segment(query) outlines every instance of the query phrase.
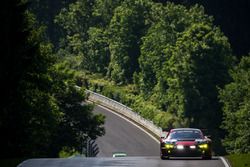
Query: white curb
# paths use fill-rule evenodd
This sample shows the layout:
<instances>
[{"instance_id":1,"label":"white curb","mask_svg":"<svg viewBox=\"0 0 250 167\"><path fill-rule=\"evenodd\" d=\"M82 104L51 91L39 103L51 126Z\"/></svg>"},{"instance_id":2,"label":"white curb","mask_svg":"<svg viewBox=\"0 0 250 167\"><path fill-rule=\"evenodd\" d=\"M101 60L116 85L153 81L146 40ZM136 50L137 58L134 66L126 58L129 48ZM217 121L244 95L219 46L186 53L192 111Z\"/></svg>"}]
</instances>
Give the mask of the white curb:
<instances>
[{"instance_id":1,"label":"white curb","mask_svg":"<svg viewBox=\"0 0 250 167\"><path fill-rule=\"evenodd\" d=\"M219 158L220 158L223 163L225 167L231 167L225 159L225 158L220 156Z\"/></svg>"}]
</instances>

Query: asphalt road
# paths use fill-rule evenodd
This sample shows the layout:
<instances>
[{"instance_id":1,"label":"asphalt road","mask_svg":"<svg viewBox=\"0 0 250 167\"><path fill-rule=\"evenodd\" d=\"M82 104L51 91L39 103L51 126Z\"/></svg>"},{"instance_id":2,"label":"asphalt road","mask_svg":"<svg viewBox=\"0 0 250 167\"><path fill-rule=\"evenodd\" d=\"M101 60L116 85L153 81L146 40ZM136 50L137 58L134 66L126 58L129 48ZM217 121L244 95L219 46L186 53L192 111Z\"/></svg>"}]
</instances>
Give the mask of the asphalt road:
<instances>
[{"instance_id":1,"label":"asphalt road","mask_svg":"<svg viewBox=\"0 0 250 167\"><path fill-rule=\"evenodd\" d=\"M112 153L115 152L123 152L127 153L128 156L158 156L160 148L157 140L154 139L137 127L122 118L111 112L98 106L97 106L94 111L96 113L101 113L105 115L106 117L105 128L106 132L105 136L98 138L96 142L97 143L99 148L100 153L99 151L98 157L112 157Z\"/></svg>"},{"instance_id":2,"label":"asphalt road","mask_svg":"<svg viewBox=\"0 0 250 167\"><path fill-rule=\"evenodd\" d=\"M144 132L137 127L127 121L107 110L97 106L94 112L99 113L103 113L106 117L106 122L105 124L106 132L105 136L101 137L97 141L100 151L97 157L93 158L89 158L79 157L64 159L30 159L25 161L17 167L104 167L102 166L109 167L225 167L221 160L217 157L213 157L212 160L202 160L199 158L178 158L167 160L161 160L159 156L159 144L152 138ZM112 158L112 152L126 152L128 156L126 157L120 157Z\"/></svg>"},{"instance_id":3,"label":"asphalt road","mask_svg":"<svg viewBox=\"0 0 250 167\"><path fill-rule=\"evenodd\" d=\"M117 158L103 157L97 158L99 157L93 158L83 158L59 159L32 159L24 162L18 167L105 167L159 167L224 167L222 162L216 158L214 158L211 160L190 159L166 160L162 160L161 161L159 157L150 156L146 157L123 157Z\"/></svg>"}]
</instances>

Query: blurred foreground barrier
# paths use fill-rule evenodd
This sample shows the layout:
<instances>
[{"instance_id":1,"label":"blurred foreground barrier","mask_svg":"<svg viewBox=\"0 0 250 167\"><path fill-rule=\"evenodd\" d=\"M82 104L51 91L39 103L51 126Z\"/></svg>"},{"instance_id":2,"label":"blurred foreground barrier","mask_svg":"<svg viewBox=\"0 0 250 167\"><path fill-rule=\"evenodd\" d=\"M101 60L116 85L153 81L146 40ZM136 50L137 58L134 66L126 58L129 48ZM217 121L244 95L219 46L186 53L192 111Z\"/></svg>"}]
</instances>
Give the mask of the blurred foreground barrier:
<instances>
[{"instance_id":1,"label":"blurred foreground barrier","mask_svg":"<svg viewBox=\"0 0 250 167\"><path fill-rule=\"evenodd\" d=\"M89 90L86 90L86 93L88 97L88 100L97 103L110 109L130 119L141 126L142 127L146 130L150 132L156 137L160 137L162 129L153 124L153 122L146 119L142 117L137 113L135 112L130 108L116 101L102 95Z\"/></svg>"}]
</instances>

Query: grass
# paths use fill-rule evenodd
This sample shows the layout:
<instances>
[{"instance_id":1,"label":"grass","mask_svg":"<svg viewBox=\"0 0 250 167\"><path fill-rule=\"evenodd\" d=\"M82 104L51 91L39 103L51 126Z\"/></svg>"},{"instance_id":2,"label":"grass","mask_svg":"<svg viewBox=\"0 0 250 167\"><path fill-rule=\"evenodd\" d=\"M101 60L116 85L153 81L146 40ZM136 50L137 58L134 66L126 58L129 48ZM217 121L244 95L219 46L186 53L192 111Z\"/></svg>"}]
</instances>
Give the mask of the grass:
<instances>
[{"instance_id":1,"label":"grass","mask_svg":"<svg viewBox=\"0 0 250 167\"><path fill-rule=\"evenodd\" d=\"M250 167L250 154L234 154L226 156L228 159L232 167Z\"/></svg>"},{"instance_id":2,"label":"grass","mask_svg":"<svg viewBox=\"0 0 250 167\"><path fill-rule=\"evenodd\" d=\"M15 167L25 160L26 159L0 159L0 167Z\"/></svg>"}]
</instances>

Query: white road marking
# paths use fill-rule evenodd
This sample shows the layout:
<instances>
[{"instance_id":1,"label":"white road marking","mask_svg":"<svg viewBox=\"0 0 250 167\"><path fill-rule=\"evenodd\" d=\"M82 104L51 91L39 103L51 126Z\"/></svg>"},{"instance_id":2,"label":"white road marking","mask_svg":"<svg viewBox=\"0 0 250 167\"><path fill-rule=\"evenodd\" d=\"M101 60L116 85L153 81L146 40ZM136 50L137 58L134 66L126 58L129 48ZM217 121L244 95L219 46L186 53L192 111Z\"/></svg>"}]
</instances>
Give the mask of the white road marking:
<instances>
[{"instance_id":1,"label":"white road marking","mask_svg":"<svg viewBox=\"0 0 250 167\"><path fill-rule=\"evenodd\" d=\"M113 111L112 110L101 105L97 105L100 107L110 112L111 112L116 115L123 119L132 124L141 130L148 135L155 141L159 144L160 144L160 141L156 139L156 138L141 127L136 124L130 120L123 116Z\"/></svg>"},{"instance_id":2,"label":"white road marking","mask_svg":"<svg viewBox=\"0 0 250 167\"><path fill-rule=\"evenodd\" d=\"M223 163L225 167L231 167L225 159L225 158L220 156L219 158L220 158Z\"/></svg>"}]
</instances>

